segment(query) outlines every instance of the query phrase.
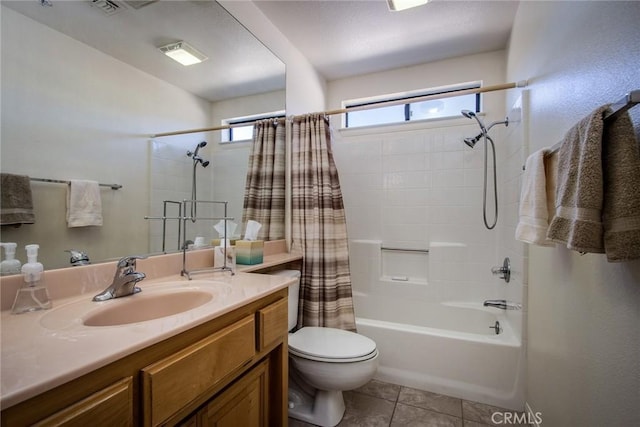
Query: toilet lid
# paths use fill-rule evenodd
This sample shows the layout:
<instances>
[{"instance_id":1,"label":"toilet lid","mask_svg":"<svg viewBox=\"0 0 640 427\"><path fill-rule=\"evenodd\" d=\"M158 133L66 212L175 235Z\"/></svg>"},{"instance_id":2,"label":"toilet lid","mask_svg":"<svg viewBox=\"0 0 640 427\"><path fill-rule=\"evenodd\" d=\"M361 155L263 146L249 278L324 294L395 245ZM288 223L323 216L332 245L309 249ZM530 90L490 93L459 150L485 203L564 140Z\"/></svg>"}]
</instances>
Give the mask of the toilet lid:
<instances>
[{"instance_id":1,"label":"toilet lid","mask_svg":"<svg viewBox=\"0 0 640 427\"><path fill-rule=\"evenodd\" d=\"M293 354L315 360L340 361L348 361L367 360L376 350L376 345L374 341L366 337L353 332L333 328L315 327L305 327L289 335L288 343L289 349Z\"/></svg>"}]
</instances>

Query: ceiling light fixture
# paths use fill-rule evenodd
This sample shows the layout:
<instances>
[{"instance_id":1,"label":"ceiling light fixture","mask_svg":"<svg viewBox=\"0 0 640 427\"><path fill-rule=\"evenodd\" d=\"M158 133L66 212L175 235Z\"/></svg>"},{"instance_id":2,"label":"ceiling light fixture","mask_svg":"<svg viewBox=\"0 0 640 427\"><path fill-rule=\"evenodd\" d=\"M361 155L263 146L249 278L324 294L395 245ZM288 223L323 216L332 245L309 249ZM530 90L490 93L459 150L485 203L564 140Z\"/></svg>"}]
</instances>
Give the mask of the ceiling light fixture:
<instances>
[{"instance_id":1,"label":"ceiling light fixture","mask_svg":"<svg viewBox=\"0 0 640 427\"><path fill-rule=\"evenodd\" d=\"M162 52L174 60L185 66L196 64L204 61L209 58L197 50L184 41L181 41L173 43L157 48Z\"/></svg>"},{"instance_id":2,"label":"ceiling light fixture","mask_svg":"<svg viewBox=\"0 0 640 427\"><path fill-rule=\"evenodd\" d=\"M390 11L400 11L411 8L423 5L429 2L431 0L386 0Z\"/></svg>"}]
</instances>

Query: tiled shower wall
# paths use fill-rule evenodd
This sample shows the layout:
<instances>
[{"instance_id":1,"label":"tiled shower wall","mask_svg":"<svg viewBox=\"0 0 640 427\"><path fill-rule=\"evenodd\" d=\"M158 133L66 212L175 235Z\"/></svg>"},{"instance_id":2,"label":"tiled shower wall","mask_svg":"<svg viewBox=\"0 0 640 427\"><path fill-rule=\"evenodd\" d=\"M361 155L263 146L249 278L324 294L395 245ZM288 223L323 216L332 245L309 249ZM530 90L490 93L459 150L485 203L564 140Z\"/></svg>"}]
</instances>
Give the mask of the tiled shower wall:
<instances>
[{"instance_id":1,"label":"tiled shower wall","mask_svg":"<svg viewBox=\"0 0 640 427\"><path fill-rule=\"evenodd\" d=\"M199 155L210 162L208 168L202 168L199 164L196 170L198 199L207 200L228 201L228 214L238 226L234 234L238 236L241 232L242 209L250 143L240 143L222 146L218 145L214 138L210 136L208 145L200 150ZM198 142L208 139L196 136L161 138L150 142L151 146L151 187L150 216L162 216L164 200L180 201L191 198L192 160L186 155L187 151L192 150ZM219 237L213 226L219 221L204 220L194 223L187 221L187 239L194 240L195 236L204 236L206 242ZM159 252L162 248L162 221L155 220L150 223L150 252ZM178 249L178 232L176 220L168 220L166 230L166 250L171 251ZM198 205L197 217L222 217L224 213L221 205ZM167 216L176 216L178 212L174 204L169 206Z\"/></svg>"},{"instance_id":2,"label":"tiled shower wall","mask_svg":"<svg viewBox=\"0 0 640 427\"><path fill-rule=\"evenodd\" d=\"M505 212L500 212L498 227L491 231L485 229L482 218L483 169L484 155L482 142L472 150L463 143L463 138L478 134L478 126L463 119L453 119L425 125L421 128L397 126L362 130L334 131L333 149L340 177L347 217L349 240L378 240L384 246L418 249L431 248L426 292L442 300L480 301L506 297L505 282L491 275L491 267L502 263L503 256L498 249L500 237L509 233L502 230ZM505 143L504 128L496 126L492 131L501 158ZM352 263L357 266L368 263L358 249L361 244L350 244ZM371 276L363 277L356 273L353 278L355 290L367 288L360 280L371 280ZM490 186L488 204L491 219L493 210L492 188ZM507 186L499 183L499 199L503 198ZM512 202L513 194L507 199Z\"/></svg>"}]
</instances>

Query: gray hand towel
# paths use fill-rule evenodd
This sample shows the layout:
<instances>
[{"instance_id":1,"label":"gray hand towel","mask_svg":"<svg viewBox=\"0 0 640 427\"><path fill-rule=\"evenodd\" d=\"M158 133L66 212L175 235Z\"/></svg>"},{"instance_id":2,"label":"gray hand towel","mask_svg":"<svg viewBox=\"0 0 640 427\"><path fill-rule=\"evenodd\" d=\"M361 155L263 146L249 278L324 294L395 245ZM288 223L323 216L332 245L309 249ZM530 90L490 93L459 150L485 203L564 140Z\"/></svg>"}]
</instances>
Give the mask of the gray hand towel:
<instances>
[{"instance_id":1,"label":"gray hand towel","mask_svg":"<svg viewBox=\"0 0 640 427\"><path fill-rule=\"evenodd\" d=\"M624 113L611 122L607 121L604 131L603 139L604 203L603 212L604 234L604 245L608 261L613 262L627 261L640 258L640 149L637 142L634 128L628 113Z\"/></svg>"},{"instance_id":2,"label":"gray hand towel","mask_svg":"<svg viewBox=\"0 0 640 427\"><path fill-rule=\"evenodd\" d=\"M35 216L33 210L33 202L29 176L23 175L19 175L4 173L0 173L1 186L0 209L0 225L11 225L32 224L35 222Z\"/></svg>"},{"instance_id":3,"label":"gray hand towel","mask_svg":"<svg viewBox=\"0 0 640 427\"><path fill-rule=\"evenodd\" d=\"M548 239L558 243L565 243L567 248L582 252L605 253L604 245L602 217L603 197L602 140L604 123L602 114L609 109L606 105L598 108L571 128L564 137L558 153L558 168L555 216L549 226L547 234Z\"/></svg>"}]
</instances>

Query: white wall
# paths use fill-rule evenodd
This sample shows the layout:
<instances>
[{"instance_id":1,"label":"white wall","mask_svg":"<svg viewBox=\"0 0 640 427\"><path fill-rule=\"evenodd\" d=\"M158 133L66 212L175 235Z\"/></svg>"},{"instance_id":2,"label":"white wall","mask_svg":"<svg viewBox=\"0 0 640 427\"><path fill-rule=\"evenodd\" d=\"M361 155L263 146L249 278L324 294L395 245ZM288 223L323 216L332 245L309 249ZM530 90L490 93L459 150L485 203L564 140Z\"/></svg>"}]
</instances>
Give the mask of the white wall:
<instances>
[{"instance_id":1,"label":"white wall","mask_svg":"<svg viewBox=\"0 0 640 427\"><path fill-rule=\"evenodd\" d=\"M603 255L580 255L562 248L542 248L531 246L528 285L529 296L528 341L528 401L533 411L541 412L544 426L627 426L640 424L640 331L640 261L615 264L608 263ZM517 14L509 48L507 74L509 80L529 79L530 103L530 128L528 137L532 151L555 144L572 125L599 105L617 100L628 91L640 88L640 8L638 2L522 2ZM507 106L518 96L515 91L508 95ZM636 124L640 115L637 106L633 111Z\"/></svg>"},{"instance_id":2,"label":"white wall","mask_svg":"<svg viewBox=\"0 0 640 427\"><path fill-rule=\"evenodd\" d=\"M95 261L122 255L148 252L149 223L143 219L149 209L149 146L148 135L159 132L208 126L211 118L210 103L131 67L79 42L2 6L2 171L44 178L71 179L89 179L101 182L122 184L123 188L117 191L102 189L104 226L67 229L65 219L65 185L32 183L37 224L16 229L2 228L2 241L16 241L22 246L27 243L41 244L41 259L46 269L68 265L69 256L61 250L72 248L88 250L91 257ZM18 255L25 262L24 250L19 248Z\"/></svg>"}]
</instances>

